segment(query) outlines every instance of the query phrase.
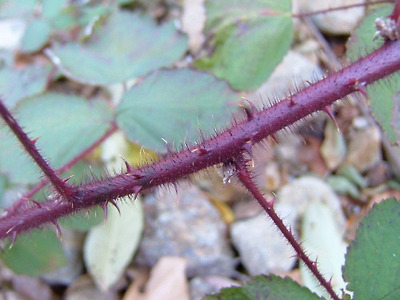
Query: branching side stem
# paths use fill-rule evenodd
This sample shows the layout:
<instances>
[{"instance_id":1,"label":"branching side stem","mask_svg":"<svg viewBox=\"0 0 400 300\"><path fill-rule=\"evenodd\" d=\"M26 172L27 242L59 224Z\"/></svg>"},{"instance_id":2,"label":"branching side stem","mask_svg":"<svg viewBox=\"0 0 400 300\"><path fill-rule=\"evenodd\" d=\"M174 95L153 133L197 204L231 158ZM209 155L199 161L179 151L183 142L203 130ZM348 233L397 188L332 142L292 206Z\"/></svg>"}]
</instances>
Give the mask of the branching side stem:
<instances>
[{"instance_id":1,"label":"branching side stem","mask_svg":"<svg viewBox=\"0 0 400 300\"><path fill-rule=\"evenodd\" d=\"M334 291L330 282L326 280L318 270L316 261L311 261L309 257L307 256L294 236L291 230L286 227L282 220L277 214L273 206L273 201L267 201L256 185L252 179L252 175L248 169L245 158L241 155L235 159L235 163L238 177L241 182L257 201L265 211L272 220L295 251L298 257L304 262L320 283L326 290L332 298L336 300L341 300Z\"/></svg>"},{"instance_id":2,"label":"branching side stem","mask_svg":"<svg viewBox=\"0 0 400 300\"><path fill-rule=\"evenodd\" d=\"M51 167L48 163L39 152L36 146L37 139L31 140L21 127L8 109L2 101L0 101L0 114L3 119L18 139L26 151L40 168L52 184L58 193L67 199L71 196L74 189L75 188L67 184Z\"/></svg>"}]
</instances>

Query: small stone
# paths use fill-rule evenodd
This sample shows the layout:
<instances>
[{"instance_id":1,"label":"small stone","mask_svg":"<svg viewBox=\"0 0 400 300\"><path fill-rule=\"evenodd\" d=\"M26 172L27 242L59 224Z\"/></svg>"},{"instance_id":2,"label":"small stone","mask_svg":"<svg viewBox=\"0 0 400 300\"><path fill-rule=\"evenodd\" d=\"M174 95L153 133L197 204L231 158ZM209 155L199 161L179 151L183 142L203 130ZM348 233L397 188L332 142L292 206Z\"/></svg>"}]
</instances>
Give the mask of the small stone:
<instances>
[{"instance_id":1,"label":"small stone","mask_svg":"<svg viewBox=\"0 0 400 300\"><path fill-rule=\"evenodd\" d=\"M350 34L364 15L365 8L362 6L345 10L343 9L337 11L333 11L328 13L313 15L312 19L320 30L326 33L337 35L343 35ZM295 0L293 4L294 12L298 14L317 11L332 8L341 7L354 4L363 3L363 0L331 0L319 1L299 0Z\"/></svg>"},{"instance_id":2,"label":"small stone","mask_svg":"<svg viewBox=\"0 0 400 300\"><path fill-rule=\"evenodd\" d=\"M282 168L286 168L288 173L294 176L298 176L309 170L306 164L300 161L299 156L298 149L305 143L299 135L287 133L281 131L277 133L279 142L275 147L276 151L276 157L279 164Z\"/></svg>"},{"instance_id":3,"label":"small stone","mask_svg":"<svg viewBox=\"0 0 400 300\"><path fill-rule=\"evenodd\" d=\"M322 72L318 65L309 60L306 56L294 51L289 51L286 55L283 60L276 68L267 81L255 92L248 97L257 106L262 107L264 104L269 106L268 97L272 97L273 100L282 99L289 95L291 90L297 90L296 86L304 87L308 81L314 82L318 78L322 78ZM274 94L270 94L272 90Z\"/></svg>"},{"instance_id":4,"label":"small stone","mask_svg":"<svg viewBox=\"0 0 400 300\"><path fill-rule=\"evenodd\" d=\"M267 164L265 171L265 175L266 177L265 182L265 186L267 191L274 191L279 188L281 184L281 180L279 166L276 162L271 162Z\"/></svg>"},{"instance_id":5,"label":"small stone","mask_svg":"<svg viewBox=\"0 0 400 300\"><path fill-rule=\"evenodd\" d=\"M381 146L381 134L379 129L375 126L370 126L362 130L355 131L350 134L350 140L348 146L348 153L344 163L344 165L350 165L356 168L360 173L364 173L370 169L382 159Z\"/></svg>"},{"instance_id":6,"label":"small stone","mask_svg":"<svg viewBox=\"0 0 400 300\"><path fill-rule=\"evenodd\" d=\"M233 254L227 240L227 227L217 210L197 187L184 184L180 189L178 195L165 189L160 191L157 196L153 195L147 196L143 202L145 219L145 226L144 235L136 259L137 264L153 267L162 256L177 256L186 258L188 261L187 276L218 275L224 275L229 276L233 274L235 262L233 258Z\"/></svg>"},{"instance_id":7,"label":"small stone","mask_svg":"<svg viewBox=\"0 0 400 300\"><path fill-rule=\"evenodd\" d=\"M23 275L15 275L12 279L12 284L13 290L26 297L32 300L52 300L56 298L56 295L52 291L49 285L45 283L40 279L36 277L32 277ZM8 299L10 298L5 298Z\"/></svg>"},{"instance_id":8,"label":"small stone","mask_svg":"<svg viewBox=\"0 0 400 300\"><path fill-rule=\"evenodd\" d=\"M391 170L395 177L400 178L400 147L397 145L391 145L388 143L384 143L384 148L385 156L388 160Z\"/></svg>"},{"instance_id":9,"label":"small stone","mask_svg":"<svg viewBox=\"0 0 400 300\"><path fill-rule=\"evenodd\" d=\"M367 176L367 180L368 184L370 187L374 187L384 183L388 180L390 174L390 170L388 164L382 161L369 170Z\"/></svg>"},{"instance_id":10,"label":"small stone","mask_svg":"<svg viewBox=\"0 0 400 300\"><path fill-rule=\"evenodd\" d=\"M68 300L90 300L94 299L99 300L115 300L120 299L116 291L103 292L96 288L96 286L88 275L84 275L79 277L70 285L66 291L63 299Z\"/></svg>"},{"instance_id":11,"label":"small stone","mask_svg":"<svg viewBox=\"0 0 400 300\"><path fill-rule=\"evenodd\" d=\"M329 185L325 182L317 177L305 176L292 181L291 183L285 186L277 192L276 203L276 208L280 215L285 217L285 222L291 225L294 230L298 220L304 213L310 201L319 201L327 205L333 212L339 227L343 227L345 223L345 218L341 206L340 200Z\"/></svg>"},{"instance_id":12,"label":"small stone","mask_svg":"<svg viewBox=\"0 0 400 300\"><path fill-rule=\"evenodd\" d=\"M193 278L190 282L190 298L193 300L201 300L207 295L219 292L222 288L226 288L234 286L240 286L240 283L231 279L226 277L216 276L206 276L204 277L197 277Z\"/></svg>"},{"instance_id":13,"label":"small stone","mask_svg":"<svg viewBox=\"0 0 400 300\"><path fill-rule=\"evenodd\" d=\"M345 141L342 134L338 130L333 122L329 120L327 123L325 130L325 137L320 150L322 156L327 166L331 170L335 170L340 164L344 160L346 153L346 146Z\"/></svg>"},{"instance_id":14,"label":"small stone","mask_svg":"<svg viewBox=\"0 0 400 300\"><path fill-rule=\"evenodd\" d=\"M206 10L204 6L204 0L187 0L183 2L183 10L181 22L182 22L182 30L188 35L189 39L189 47L192 53L196 53L200 50L203 43L205 39L203 31L205 26L206 16Z\"/></svg>"},{"instance_id":15,"label":"small stone","mask_svg":"<svg viewBox=\"0 0 400 300\"><path fill-rule=\"evenodd\" d=\"M232 242L239 253L241 262L251 276L262 274L267 274L273 271L287 271L291 269L295 263L294 252L291 247L264 212L255 217L233 223L231 226L231 232Z\"/></svg>"},{"instance_id":16,"label":"small stone","mask_svg":"<svg viewBox=\"0 0 400 300\"><path fill-rule=\"evenodd\" d=\"M26 29L26 21L21 18L10 18L6 19L2 19L0 22L0 36L2 37L0 40L0 48L10 50L10 51L19 50L20 44Z\"/></svg>"}]
</instances>

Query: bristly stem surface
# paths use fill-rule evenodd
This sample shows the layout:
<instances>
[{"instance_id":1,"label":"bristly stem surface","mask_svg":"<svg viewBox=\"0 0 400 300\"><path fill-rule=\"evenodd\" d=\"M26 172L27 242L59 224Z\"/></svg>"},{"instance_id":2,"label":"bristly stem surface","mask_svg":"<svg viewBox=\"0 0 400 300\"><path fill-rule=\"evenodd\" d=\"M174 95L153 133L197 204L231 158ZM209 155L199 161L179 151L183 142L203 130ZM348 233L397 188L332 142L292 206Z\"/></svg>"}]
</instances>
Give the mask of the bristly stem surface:
<instances>
[{"instance_id":1,"label":"bristly stem surface","mask_svg":"<svg viewBox=\"0 0 400 300\"><path fill-rule=\"evenodd\" d=\"M311 261L309 257L305 253L291 231L285 225L282 220L277 214L273 206L273 201L267 201L256 185L252 179L252 175L247 167L245 158L241 155L236 158L234 163L236 167L238 177L241 182L257 201L265 211L287 240L295 251L298 257L304 262L320 283L326 290L332 298L336 300L341 300L338 296L334 291L330 282L326 280L318 270L317 266L317 262Z\"/></svg>"},{"instance_id":2,"label":"bristly stem surface","mask_svg":"<svg viewBox=\"0 0 400 300\"><path fill-rule=\"evenodd\" d=\"M39 152L38 148L36 146L36 140L31 140L21 127L8 109L2 101L0 101L0 114L3 119L18 139L23 146L26 151L40 168L52 184L56 191L66 199L67 199L72 195L74 188L66 183L66 181L59 177L55 171L48 163Z\"/></svg>"},{"instance_id":3,"label":"bristly stem surface","mask_svg":"<svg viewBox=\"0 0 400 300\"><path fill-rule=\"evenodd\" d=\"M37 205L24 205L0 219L0 239L9 236L14 236L22 232L39 226L49 222L55 223L57 219L96 205L104 205L120 197L131 195L137 195L140 191L171 183L211 166L228 162L244 152L251 154L251 147L270 135L319 110L329 111L329 106L337 100L355 91L365 91L365 86L395 72L400 69L400 41L388 41L382 47L345 68L334 73L322 80L311 85L264 110L259 111L254 108L246 108L247 118L241 122L233 125L214 137L205 140L193 146L171 154L167 157L155 163L135 169L127 165L127 171L113 177L97 180L87 184L73 187L73 192L68 198L53 194L51 200ZM23 145L28 145L28 151L32 149L39 161L43 161L48 168L49 174L55 174L40 155L36 148L19 126L11 115L3 110L3 114L10 123L11 128L18 128L17 133L28 140ZM62 191L68 191L71 187L66 185L58 176L54 175L51 182ZM63 182L60 186L57 181Z\"/></svg>"}]
</instances>

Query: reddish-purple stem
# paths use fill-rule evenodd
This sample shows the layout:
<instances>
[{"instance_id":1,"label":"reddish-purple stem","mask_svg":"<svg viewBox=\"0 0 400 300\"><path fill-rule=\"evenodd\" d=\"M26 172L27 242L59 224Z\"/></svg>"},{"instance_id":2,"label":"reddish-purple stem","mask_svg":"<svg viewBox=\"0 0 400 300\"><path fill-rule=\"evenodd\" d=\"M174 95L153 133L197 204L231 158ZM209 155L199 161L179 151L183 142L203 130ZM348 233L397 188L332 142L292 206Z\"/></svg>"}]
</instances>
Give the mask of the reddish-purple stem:
<instances>
[{"instance_id":1,"label":"reddish-purple stem","mask_svg":"<svg viewBox=\"0 0 400 300\"><path fill-rule=\"evenodd\" d=\"M41 169L45 175L49 180L60 195L61 195L66 199L72 195L74 188L66 183L63 179L59 177L56 173L50 166L40 153L36 146L36 140L31 140L21 127L17 122L5 105L1 100L0 103L0 114L3 119L9 127L13 132L23 146L26 151L32 158Z\"/></svg>"},{"instance_id":2,"label":"reddish-purple stem","mask_svg":"<svg viewBox=\"0 0 400 300\"><path fill-rule=\"evenodd\" d=\"M242 156L238 156L235 160L235 164L237 171L238 177L241 182L257 201L266 212L280 231L296 252L298 257L304 262L320 283L327 291L334 300L341 300L336 294L333 289L330 282L326 280L318 270L317 267L317 263L310 260L310 259L305 253L291 231L284 224L281 218L277 214L274 209L273 205L273 201L267 201L262 194L252 179L252 175L247 168L246 164L246 160Z\"/></svg>"},{"instance_id":3,"label":"reddish-purple stem","mask_svg":"<svg viewBox=\"0 0 400 300\"><path fill-rule=\"evenodd\" d=\"M244 152L251 154L251 146L281 129L301 119L314 112L325 109L335 101L355 91L364 91L365 86L400 69L400 41L388 42L384 44L381 48L343 69L287 98L267 109L260 111L250 108L246 109L248 118L215 136L191 147L170 155L164 159L138 169L133 169L128 164L126 173L76 187L74 194L63 202L58 195L52 195L54 199L39 205L23 205L18 209L14 210L0 220L0 238L14 235L49 222L56 222L57 218L66 216L83 209L96 205L103 205L120 197L128 195L137 195L140 191L170 183L174 183L179 179L208 167L222 163L227 163Z\"/></svg>"}]
</instances>

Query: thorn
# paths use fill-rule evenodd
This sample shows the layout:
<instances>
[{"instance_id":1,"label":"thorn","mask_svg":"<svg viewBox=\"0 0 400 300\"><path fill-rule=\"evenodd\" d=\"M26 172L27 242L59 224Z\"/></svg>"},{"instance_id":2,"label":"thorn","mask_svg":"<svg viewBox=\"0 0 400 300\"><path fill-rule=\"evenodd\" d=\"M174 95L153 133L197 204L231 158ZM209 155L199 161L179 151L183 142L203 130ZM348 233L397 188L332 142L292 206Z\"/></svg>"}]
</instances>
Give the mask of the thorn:
<instances>
[{"instance_id":1,"label":"thorn","mask_svg":"<svg viewBox=\"0 0 400 300\"><path fill-rule=\"evenodd\" d=\"M56 228L57 233L57 237L61 239L62 237L62 233L59 225L57 221L53 220L54 221L51 221Z\"/></svg>"},{"instance_id":2,"label":"thorn","mask_svg":"<svg viewBox=\"0 0 400 300\"><path fill-rule=\"evenodd\" d=\"M76 175L72 175L66 178L62 179L64 183L65 183L75 176Z\"/></svg>"},{"instance_id":3,"label":"thorn","mask_svg":"<svg viewBox=\"0 0 400 300\"><path fill-rule=\"evenodd\" d=\"M274 206L275 198L270 199L272 200L267 201L267 204L271 207L273 207Z\"/></svg>"},{"instance_id":4,"label":"thorn","mask_svg":"<svg viewBox=\"0 0 400 300\"><path fill-rule=\"evenodd\" d=\"M121 215L120 209L119 208L116 202L112 199L113 200L109 200L107 204L108 204L108 203L112 205L117 209L119 214Z\"/></svg>"},{"instance_id":5,"label":"thorn","mask_svg":"<svg viewBox=\"0 0 400 300\"><path fill-rule=\"evenodd\" d=\"M199 155L201 156L206 154L210 152L210 150L208 150L205 148L196 148L192 150L191 149L191 153L198 152Z\"/></svg>"},{"instance_id":6,"label":"thorn","mask_svg":"<svg viewBox=\"0 0 400 300\"><path fill-rule=\"evenodd\" d=\"M358 91L362 94L368 99L369 99L368 92L367 94L366 88L366 84L364 83L360 83L359 85L358 83L356 90Z\"/></svg>"},{"instance_id":7,"label":"thorn","mask_svg":"<svg viewBox=\"0 0 400 300\"><path fill-rule=\"evenodd\" d=\"M142 189L142 187L140 186L135 186L133 189L134 195L134 197L136 200L139 194Z\"/></svg>"},{"instance_id":8,"label":"thorn","mask_svg":"<svg viewBox=\"0 0 400 300\"><path fill-rule=\"evenodd\" d=\"M91 165L89 165L89 170L93 179L96 178L95 173L94 175L93 169Z\"/></svg>"},{"instance_id":9,"label":"thorn","mask_svg":"<svg viewBox=\"0 0 400 300\"><path fill-rule=\"evenodd\" d=\"M323 110L330 118L333 122L337 130L340 132L340 130L337 123L334 115L332 110L330 106L327 106L323 108Z\"/></svg>"},{"instance_id":10,"label":"thorn","mask_svg":"<svg viewBox=\"0 0 400 300\"><path fill-rule=\"evenodd\" d=\"M167 152L168 156L172 156L173 154L173 153L166 139L162 138L161 138L164 142L165 143L167 148Z\"/></svg>"},{"instance_id":11,"label":"thorn","mask_svg":"<svg viewBox=\"0 0 400 300\"><path fill-rule=\"evenodd\" d=\"M101 205L103 210L105 220L107 220L108 214L108 209L107 202L105 202Z\"/></svg>"},{"instance_id":12,"label":"thorn","mask_svg":"<svg viewBox=\"0 0 400 300\"><path fill-rule=\"evenodd\" d=\"M317 268L318 266L318 264L317 259L314 261L312 261L312 265Z\"/></svg>"},{"instance_id":13,"label":"thorn","mask_svg":"<svg viewBox=\"0 0 400 300\"><path fill-rule=\"evenodd\" d=\"M361 93L367 98L369 98L365 88L366 84L365 82L359 82L359 80L354 78L352 78L346 82L346 86L351 86L353 87L355 91L359 91Z\"/></svg>"},{"instance_id":14,"label":"thorn","mask_svg":"<svg viewBox=\"0 0 400 300\"><path fill-rule=\"evenodd\" d=\"M144 177L144 176L138 173L141 171L135 170L131 172L130 175L131 175L137 180L138 180Z\"/></svg>"},{"instance_id":15,"label":"thorn","mask_svg":"<svg viewBox=\"0 0 400 300\"><path fill-rule=\"evenodd\" d=\"M287 99L285 100L289 100L290 102L289 103L289 107L295 106L297 103L292 97L293 96L289 96L285 98Z\"/></svg>"},{"instance_id":16,"label":"thorn","mask_svg":"<svg viewBox=\"0 0 400 300\"><path fill-rule=\"evenodd\" d=\"M255 106L248 98L244 97L241 98L246 101L248 101L247 102L249 106L243 104L239 104L240 107L244 109L248 120L252 120L254 117L254 113L258 111L257 110Z\"/></svg>"},{"instance_id":17,"label":"thorn","mask_svg":"<svg viewBox=\"0 0 400 300\"><path fill-rule=\"evenodd\" d=\"M177 184L178 183L174 182L172 183L177 194L178 194L178 191Z\"/></svg>"},{"instance_id":18,"label":"thorn","mask_svg":"<svg viewBox=\"0 0 400 300\"><path fill-rule=\"evenodd\" d=\"M278 140L275 134L273 133L271 134L270 135L270 136L275 143L278 143Z\"/></svg>"},{"instance_id":19,"label":"thorn","mask_svg":"<svg viewBox=\"0 0 400 300\"><path fill-rule=\"evenodd\" d=\"M253 158L252 147L253 144L251 140L247 141L243 146L243 149L247 152L250 157Z\"/></svg>"},{"instance_id":20,"label":"thorn","mask_svg":"<svg viewBox=\"0 0 400 300\"><path fill-rule=\"evenodd\" d=\"M206 139L202 130L200 129L202 128L198 128L199 134L202 141L206 140Z\"/></svg>"},{"instance_id":21,"label":"thorn","mask_svg":"<svg viewBox=\"0 0 400 300\"><path fill-rule=\"evenodd\" d=\"M127 174L128 173L132 173L134 170L130 164L129 165L128 161L121 157L121 159L124 161L125 165Z\"/></svg>"},{"instance_id":22,"label":"thorn","mask_svg":"<svg viewBox=\"0 0 400 300\"><path fill-rule=\"evenodd\" d=\"M35 200L32 199L30 200L36 207L41 208L42 208L42 204Z\"/></svg>"},{"instance_id":23,"label":"thorn","mask_svg":"<svg viewBox=\"0 0 400 300\"><path fill-rule=\"evenodd\" d=\"M36 138L31 140L32 144L34 144L35 145L39 138L39 137Z\"/></svg>"},{"instance_id":24,"label":"thorn","mask_svg":"<svg viewBox=\"0 0 400 300\"><path fill-rule=\"evenodd\" d=\"M12 238L11 243L9 247L10 250L14 245L16 241L17 237L17 231L14 231L11 236Z\"/></svg>"}]
</instances>

